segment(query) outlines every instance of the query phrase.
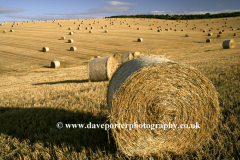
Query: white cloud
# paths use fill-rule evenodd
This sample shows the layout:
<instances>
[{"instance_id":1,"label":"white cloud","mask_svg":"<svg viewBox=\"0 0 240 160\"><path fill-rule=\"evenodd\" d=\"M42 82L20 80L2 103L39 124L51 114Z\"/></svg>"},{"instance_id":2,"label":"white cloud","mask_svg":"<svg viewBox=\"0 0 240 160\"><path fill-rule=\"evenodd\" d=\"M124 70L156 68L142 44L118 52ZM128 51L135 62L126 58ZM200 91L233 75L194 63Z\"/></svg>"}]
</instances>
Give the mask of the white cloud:
<instances>
[{"instance_id":1,"label":"white cloud","mask_svg":"<svg viewBox=\"0 0 240 160\"><path fill-rule=\"evenodd\" d=\"M113 1L107 1L109 2L104 2L106 3L114 6L127 5L137 5L137 4L125 2Z\"/></svg>"},{"instance_id":2,"label":"white cloud","mask_svg":"<svg viewBox=\"0 0 240 160\"><path fill-rule=\"evenodd\" d=\"M26 11L24 9L14 8L7 7L3 6L0 6L0 14L9 14L21 12Z\"/></svg>"},{"instance_id":3,"label":"white cloud","mask_svg":"<svg viewBox=\"0 0 240 160\"><path fill-rule=\"evenodd\" d=\"M160 15L164 14L165 16L165 14L174 15L182 15L187 14L185 15L203 14L210 13L210 14L225 13L239 12L240 10L240 9L236 10L228 10L212 11L201 11L187 12L188 11L181 12L165 11L152 11L146 14L151 14Z\"/></svg>"}]
</instances>

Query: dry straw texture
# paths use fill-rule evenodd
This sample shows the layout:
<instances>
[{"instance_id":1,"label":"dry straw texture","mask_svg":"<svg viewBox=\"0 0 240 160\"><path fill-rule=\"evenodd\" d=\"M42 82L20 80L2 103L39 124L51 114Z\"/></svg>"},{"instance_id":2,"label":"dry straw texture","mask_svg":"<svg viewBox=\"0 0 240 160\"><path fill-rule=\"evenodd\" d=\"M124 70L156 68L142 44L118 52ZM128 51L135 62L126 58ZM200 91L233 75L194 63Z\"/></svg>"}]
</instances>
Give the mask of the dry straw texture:
<instances>
[{"instance_id":1,"label":"dry straw texture","mask_svg":"<svg viewBox=\"0 0 240 160\"><path fill-rule=\"evenodd\" d=\"M60 62L58 61L52 61L51 64L51 68L59 68L60 66Z\"/></svg>"},{"instance_id":2,"label":"dry straw texture","mask_svg":"<svg viewBox=\"0 0 240 160\"><path fill-rule=\"evenodd\" d=\"M88 68L89 80L92 81L103 81L110 80L117 67L117 63L115 58L111 56L107 57L101 57L92 59L89 63Z\"/></svg>"},{"instance_id":3,"label":"dry straw texture","mask_svg":"<svg viewBox=\"0 0 240 160\"><path fill-rule=\"evenodd\" d=\"M129 54L122 54L121 59L121 63L124 63L128 61L133 59L133 57L132 53L127 53Z\"/></svg>"},{"instance_id":4,"label":"dry straw texture","mask_svg":"<svg viewBox=\"0 0 240 160\"><path fill-rule=\"evenodd\" d=\"M123 55L119 53L115 53L113 56L116 60L119 64L121 61L121 55Z\"/></svg>"},{"instance_id":5,"label":"dry straw texture","mask_svg":"<svg viewBox=\"0 0 240 160\"><path fill-rule=\"evenodd\" d=\"M49 47L43 47L42 50L44 52L48 52L49 51Z\"/></svg>"},{"instance_id":6,"label":"dry straw texture","mask_svg":"<svg viewBox=\"0 0 240 160\"><path fill-rule=\"evenodd\" d=\"M159 129L151 130L150 128L146 129L141 128L129 130L125 129L112 128L113 136L117 144L119 150L127 156L135 156L146 157L152 155L156 155L160 156L165 152L170 152L174 154L182 154L196 149L202 145L207 143L218 123L219 111L218 95L212 83L203 75L195 69L188 66L172 62L168 60L159 58L143 57L128 62L121 66L114 74L109 84L108 93L108 106L111 111L110 124L138 124L167 124L171 121L171 124L196 124L197 121L200 125L200 129L165 129L167 130Z\"/></svg>"},{"instance_id":7,"label":"dry straw texture","mask_svg":"<svg viewBox=\"0 0 240 160\"><path fill-rule=\"evenodd\" d=\"M223 41L223 44L222 45L224 49L236 48L235 47L235 43L234 39L229 39L231 40L227 40Z\"/></svg>"}]
</instances>

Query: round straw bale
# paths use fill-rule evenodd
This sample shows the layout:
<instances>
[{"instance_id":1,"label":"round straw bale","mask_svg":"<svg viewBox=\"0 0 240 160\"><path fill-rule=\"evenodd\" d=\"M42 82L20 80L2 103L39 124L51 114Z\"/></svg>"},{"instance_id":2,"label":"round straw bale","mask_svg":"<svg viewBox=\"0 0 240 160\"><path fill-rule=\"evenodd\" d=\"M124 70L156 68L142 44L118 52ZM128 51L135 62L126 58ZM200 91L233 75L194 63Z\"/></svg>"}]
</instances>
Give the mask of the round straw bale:
<instances>
[{"instance_id":1,"label":"round straw bale","mask_svg":"<svg viewBox=\"0 0 240 160\"><path fill-rule=\"evenodd\" d=\"M211 137L214 129L218 126L220 112L218 100L218 95L212 83L203 75L197 70L186 65L175 63L165 59L148 57L144 57L130 61L119 67L112 77L109 83L107 95L108 106L111 112L110 121L110 125L121 124L133 124L133 128L129 131L129 126L122 128L111 128L114 138L119 150L127 156L133 156L146 157L152 155L161 155L165 152L170 152L176 154L182 154L193 151L194 149L199 148L204 144L206 144ZM176 128L176 130L169 128L163 130L163 124L182 124L196 124L197 121L201 129L188 129L190 128L180 129ZM162 124L151 128L150 124Z\"/></svg>"},{"instance_id":2,"label":"round straw bale","mask_svg":"<svg viewBox=\"0 0 240 160\"><path fill-rule=\"evenodd\" d=\"M142 38L138 38L138 42L142 42L144 40Z\"/></svg>"},{"instance_id":3,"label":"round straw bale","mask_svg":"<svg viewBox=\"0 0 240 160\"><path fill-rule=\"evenodd\" d=\"M92 81L101 81L110 80L117 67L117 63L115 58L111 56L107 57L103 57L95 58L90 61L88 66L88 70L89 80Z\"/></svg>"},{"instance_id":4,"label":"round straw bale","mask_svg":"<svg viewBox=\"0 0 240 160\"><path fill-rule=\"evenodd\" d=\"M140 28L137 28L137 30L140 30Z\"/></svg>"},{"instance_id":5,"label":"round straw bale","mask_svg":"<svg viewBox=\"0 0 240 160\"><path fill-rule=\"evenodd\" d=\"M87 27L84 29L88 30L90 28Z\"/></svg>"},{"instance_id":6,"label":"round straw bale","mask_svg":"<svg viewBox=\"0 0 240 160\"><path fill-rule=\"evenodd\" d=\"M236 48L235 47L235 43L234 39L229 39L231 40L227 40L223 41L223 44L222 45L224 49Z\"/></svg>"},{"instance_id":7,"label":"round straw bale","mask_svg":"<svg viewBox=\"0 0 240 160\"><path fill-rule=\"evenodd\" d=\"M221 37L220 33L218 36L217 34L217 37Z\"/></svg>"},{"instance_id":8,"label":"round straw bale","mask_svg":"<svg viewBox=\"0 0 240 160\"><path fill-rule=\"evenodd\" d=\"M49 51L49 47L43 47L42 50L44 52L48 52Z\"/></svg>"},{"instance_id":9,"label":"round straw bale","mask_svg":"<svg viewBox=\"0 0 240 160\"><path fill-rule=\"evenodd\" d=\"M181 29L181 31L184 31L184 29Z\"/></svg>"},{"instance_id":10,"label":"round straw bale","mask_svg":"<svg viewBox=\"0 0 240 160\"><path fill-rule=\"evenodd\" d=\"M108 27L108 25L105 25L105 27Z\"/></svg>"},{"instance_id":11,"label":"round straw bale","mask_svg":"<svg viewBox=\"0 0 240 160\"><path fill-rule=\"evenodd\" d=\"M169 29L165 29L165 31L169 31Z\"/></svg>"},{"instance_id":12,"label":"round straw bale","mask_svg":"<svg viewBox=\"0 0 240 160\"><path fill-rule=\"evenodd\" d=\"M207 39L206 42L206 43L210 43L211 41L211 39Z\"/></svg>"},{"instance_id":13,"label":"round straw bale","mask_svg":"<svg viewBox=\"0 0 240 160\"><path fill-rule=\"evenodd\" d=\"M70 30L71 30L71 26L70 28L67 29Z\"/></svg>"},{"instance_id":14,"label":"round straw bale","mask_svg":"<svg viewBox=\"0 0 240 160\"><path fill-rule=\"evenodd\" d=\"M116 53L112 56L116 59L117 62L121 62L121 54L120 53Z\"/></svg>"},{"instance_id":15,"label":"round straw bale","mask_svg":"<svg viewBox=\"0 0 240 160\"><path fill-rule=\"evenodd\" d=\"M60 66L60 62L58 61L51 61L51 68L59 68Z\"/></svg>"},{"instance_id":16,"label":"round straw bale","mask_svg":"<svg viewBox=\"0 0 240 160\"><path fill-rule=\"evenodd\" d=\"M237 36L237 33L234 33L233 36Z\"/></svg>"},{"instance_id":17,"label":"round straw bale","mask_svg":"<svg viewBox=\"0 0 240 160\"><path fill-rule=\"evenodd\" d=\"M105 33L108 33L108 30L105 30Z\"/></svg>"},{"instance_id":18,"label":"round straw bale","mask_svg":"<svg viewBox=\"0 0 240 160\"><path fill-rule=\"evenodd\" d=\"M222 34L222 31L219 31L219 34Z\"/></svg>"},{"instance_id":19,"label":"round straw bale","mask_svg":"<svg viewBox=\"0 0 240 160\"><path fill-rule=\"evenodd\" d=\"M208 33L208 36L212 36L212 33Z\"/></svg>"},{"instance_id":20,"label":"round straw bale","mask_svg":"<svg viewBox=\"0 0 240 160\"><path fill-rule=\"evenodd\" d=\"M71 35L73 35L73 32L68 33Z\"/></svg>"},{"instance_id":21,"label":"round straw bale","mask_svg":"<svg viewBox=\"0 0 240 160\"><path fill-rule=\"evenodd\" d=\"M187 34L185 34L185 37L189 37L189 35Z\"/></svg>"},{"instance_id":22,"label":"round straw bale","mask_svg":"<svg viewBox=\"0 0 240 160\"><path fill-rule=\"evenodd\" d=\"M94 29L94 27L91 27L91 29Z\"/></svg>"},{"instance_id":23,"label":"round straw bale","mask_svg":"<svg viewBox=\"0 0 240 160\"><path fill-rule=\"evenodd\" d=\"M1 23L0 26L3 26L3 23Z\"/></svg>"},{"instance_id":24,"label":"round straw bale","mask_svg":"<svg viewBox=\"0 0 240 160\"><path fill-rule=\"evenodd\" d=\"M203 32L206 32L206 30L203 30Z\"/></svg>"},{"instance_id":25,"label":"round straw bale","mask_svg":"<svg viewBox=\"0 0 240 160\"><path fill-rule=\"evenodd\" d=\"M132 53L127 53L129 54L122 54L121 57L121 63L124 63L133 59L133 57Z\"/></svg>"},{"instance_id":26,"label":"round straw bale","mask_svg":"<svg viewBox=\"0 0 240 160\"><path fill-rule=\"evenodd\" d=\"M133 55L132 56L135 58L139 57L140 56L140 52L135 52L131 54Z\"/></svg>"},{"instance_id":27,"label":"round straw bale","mask_svg":"<svg viewBox=\"0 0 240 160\"><path fill-rule=\"evenodd\" d=\"M89 33L92 33L92 30L90 30Z\"/></svg>"},{"instance_id":28,"label":"round straw bale","mask_svg":"<svg viewBox=\"0 0 240 160\"><path fill-rule=\"evenodd\" d=\"M174 29L174 31L177 31L177 29Z\"/></svg>"},{"instance_id":29,"label":"round straw bale","mask_svg":"<svg viewBox=\"0 0 240 160\"><path fill-rule=\"evenodd\" d=\"M65 37L63 36L62 35L61 40L65 40Z\"/></svg>"},{"instance_id":30,"label":"round straw bale","mask_svg":"<svg viewBox=\"0 0 240 160\"><path fill-rule=\"evenodd\" d=\"M7 33L7 31L5 30L3 30L3 33Z\"/></svg>"},{"instance_id":31,"label":"round straw bale","mask_svg":"<svg viewBox=\"0 0 240 160\"><path fill-rule=\"evenodd\" d=\"M82 28L78 27L78 31L79 30Z\"/></svg>"},{"instance_id":32,"label":"round straw bale","mask_svg":"<svg viewBox=\"0 0 240 160\"><path fill-rule=\"evenodd\" d=\"M78 49L74 46L71 46L70 49L70 51L76 51Z\"/></svg>"},{"instance_id":33,"label":"round straw bale","mask_svg":"<svg viewBox=\"0 0 240 160\"><path fill-rule=\"evenodd\" d=\"M69 43L73 43L74 42L73 39L69 39L68 42Z\"/></svg>"}]
</instances>

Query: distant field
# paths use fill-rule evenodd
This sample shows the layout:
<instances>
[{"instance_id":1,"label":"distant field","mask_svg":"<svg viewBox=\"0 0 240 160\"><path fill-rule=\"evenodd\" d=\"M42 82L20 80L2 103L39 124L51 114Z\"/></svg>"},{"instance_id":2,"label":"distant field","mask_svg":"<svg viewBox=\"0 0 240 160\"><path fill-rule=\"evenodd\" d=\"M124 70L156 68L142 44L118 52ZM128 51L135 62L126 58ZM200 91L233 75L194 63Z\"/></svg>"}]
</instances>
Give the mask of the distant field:
<instances>
[{"instance_id":1,"label":"distant field","mask_svg":"<svg viewBox=\"0 0 240 160\"><path fill-rule=\"evenodd\" d=\"M166 152L166 159L231 159L240 157L240 91L240 29L240 21L238 16L234 18L226 18L180 21L153 19L91 19L44 21L16 22L14 28L12 22L4 23L0 28L0 132L0 159L85 159L121 159L126 157L119 152L110 131L98 129L87 130L81 129L56 129L56 122L89 124L89 122L101 124L107 122L109 114L106 99L108 82L88 82L87 65L92 56L108 56L118 53L125 54L137 51L147 54L160 55L177 62L187 64L198 69L211 80L219 94L219 101L223 117L210 142L202 147L202 149L186 155L174 155ZM230 49L222 49L222 42L228 39L234 39L237 47ZM61 61L61 67L57 69L49 68L51 60L57 60ZM50 47L50 52L42 52L42 47ZM69 51L71 46L77 47L77 52ZM216 37L221 30L225 30L220 37ZM212 43L205 43L208 38L212 39ZM163 32L156 32L160 25ZM137 38L142 38L144 42L137 42ZM73 39L74 43L68 43L68 39ZM62 36L66 36L66 40L60 40ZM69 35L70 31L74 31L74 35ZM206 34L199 30L206 30ZM77 29L80 23L81 30ZM10 33L10 29L15 30ZM4 29L8 33L3 33ZM103 32L108 29L108 33ZM237 36L232 35L237 32ZM185 37L186 33L190 37ZM212 36L207 35L211 32Z\"/></svg>"}]
</instances>

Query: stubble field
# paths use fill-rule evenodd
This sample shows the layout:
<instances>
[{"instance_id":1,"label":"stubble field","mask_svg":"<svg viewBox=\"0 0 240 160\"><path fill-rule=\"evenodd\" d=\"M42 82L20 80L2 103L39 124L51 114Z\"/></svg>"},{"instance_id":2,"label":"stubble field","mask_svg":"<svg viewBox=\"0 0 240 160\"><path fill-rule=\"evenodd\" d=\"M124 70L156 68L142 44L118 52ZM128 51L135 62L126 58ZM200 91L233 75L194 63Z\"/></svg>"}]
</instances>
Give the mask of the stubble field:
<instances>
[{"instance_id":1,"label":"stubble field","mask_svg":"<svg viewBox=\"0 0 240 160\"><path fill-rule=\"evenodd\" d=\"M219 100L222 116L219 126L215 131L210 142L194 152L181 155L176 155L169 153L164 153L164 157L151 157L153 158L176 159L237 159L240 155L240 115L240 35L240 24L240 19L236 18L227 18L180 21L153 19L120 19L93 19L42 21L16 22L14 28L12 22L4 23L0 28L0 129L0 159L122 159L127 158L118 151L110 130L106 131L102 129L56 129L56 122L84 124L92 123L99 124L108 123L109 114L106 97L108 82L88 82L87 65L92 56L110 56L116 53L132 53L136 51L146 54L159 55L174 61L195 67L211 80L219 94ZM237 47L230 49L222 49L222 42L228 39L234 39ZM53 59L61 61L61 67L56 69L50 68L50 63ZM50 52L42 52L42 47L50 47ZM70 51L71 46L77 47L77 51ZM220 37L216 37L220 30L224 30ZM156 32L160 25L163 32ZM142 38L144 42L137 42L137 38ZM211 43L205 43L208 38L212 39ZM74 43L68 43L68 39L73 39ZM72 31L76 32L72 35L68 34ZM199 30L206 30L206 34ZM62 36L67 38L61 41ZM212 37L207 35L212 32ZM4 29L8 33L2 33ZM80 24L81 29L77 30ZM134 160L140 157L133 157ZM15 30L10 33L10 29ZM103 32L108 29L108 33ZM237 32L237 36L232 35ZM190 37L185 37L186 33ZM168 27L169 31L165 31Z\"/></svg>"}]
</instances>

